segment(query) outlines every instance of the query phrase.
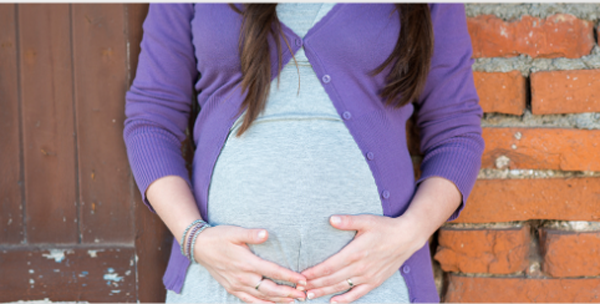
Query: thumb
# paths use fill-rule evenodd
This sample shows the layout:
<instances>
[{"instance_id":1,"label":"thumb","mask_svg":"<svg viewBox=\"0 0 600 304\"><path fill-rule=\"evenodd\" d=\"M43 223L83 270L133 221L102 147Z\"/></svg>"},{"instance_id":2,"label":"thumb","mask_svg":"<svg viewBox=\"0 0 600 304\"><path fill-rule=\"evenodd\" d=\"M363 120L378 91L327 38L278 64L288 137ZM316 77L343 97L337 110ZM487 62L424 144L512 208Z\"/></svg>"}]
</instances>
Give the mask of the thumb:
<instances>
[{"instance_id":1,"label":"thumb","mask_svg":"<svg viewBox=\"0 0 600 304\"><path fill-rule=\"evenodd\" d=\"M351 215L334 215L330 217L330 224L335 228L342 230L354 230L358 231L367 229L370 225L369 226L370 221L367 215L359 215L355 216Z\"/></svg>"},{"instance_id":2,"label":"thumb","mask_svg":"<svg viewBox=\"0 0 600 304\"><path fill-rule=\"evenodd\" d=\"M241 243L254 244L259 244L265 242L268 238L268 232L264 229L244 229L242 227L234 238L237 242Z\"/></svg>"}]
</instances>

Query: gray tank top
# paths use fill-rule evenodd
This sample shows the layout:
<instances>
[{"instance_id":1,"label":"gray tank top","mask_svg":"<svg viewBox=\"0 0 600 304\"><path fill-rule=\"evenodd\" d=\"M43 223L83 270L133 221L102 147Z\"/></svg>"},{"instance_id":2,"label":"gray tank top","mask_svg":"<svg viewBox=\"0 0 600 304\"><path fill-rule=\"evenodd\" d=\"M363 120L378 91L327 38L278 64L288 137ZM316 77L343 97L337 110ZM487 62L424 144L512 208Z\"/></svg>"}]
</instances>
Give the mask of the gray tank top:
<instances>
[{"instance_id":1,"label":"gray tank top","mask_svg":"<svg viewBox=\"0 0 600 304\"><path fill-rule=\"evenodd\" d=\"M365 158L337 112L301 48L295 55L299 68L299 74L293 59L281 71L279 89L275 78L272 83L265 110L241 137L235 136L242 122L243 114L234 124L215 165L209 190L208 203L208 221L213 225L233 225L249 228L265 228L269 233L269 238L264 244L250 245L251 250L260 257L292 270L300 272L321 262L339 251L353 239L355 232L338 230L329 225L329 217L334 214L383 214L378 190ZM242 302L222 288L200 264L191 264L181 294L168 293L167 302ZM334 7L334 3L281 3L276 7L279 20L301 37ZM408 302L408 292L402 276L397 271L392 277L358 301L363 303ZM308 302L328 302L331 296L325 296Z\"/></svg>"}]
</instances>

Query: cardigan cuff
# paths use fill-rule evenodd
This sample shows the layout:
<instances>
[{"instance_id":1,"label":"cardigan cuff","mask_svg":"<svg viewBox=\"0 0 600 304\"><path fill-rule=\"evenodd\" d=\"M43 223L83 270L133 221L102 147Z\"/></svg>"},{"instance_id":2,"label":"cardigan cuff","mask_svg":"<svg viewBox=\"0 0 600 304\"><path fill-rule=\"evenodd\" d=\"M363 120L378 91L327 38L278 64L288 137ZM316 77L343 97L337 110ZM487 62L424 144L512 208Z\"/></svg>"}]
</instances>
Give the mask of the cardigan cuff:
<instances>
[{"instance_id":1,"label":"cardigan cuff","mask_svg":"<svg viewBox=\"0 0 600 304\"><path fill-rule=\"evenodd\" d=\"M481 157L484 145L482 137L463 137L461 138L455 138L452 142L440 146L426 154L421 165L421 176L416 183L418 184L430 177L435 176L446 178L455 184L462 195L462 201L460 205L450 217L447 221L455 220L460 214L464 208L471 191L477 178L481 165Z\"/></svg>"},{"instance_id":2,"label":"cardigan cuff","mask_svg":"<svg viewBox=\"0 0 600 304\"><path fill-rule=\"evenodd\" d=\"M162 177L172 175L179 176L185 180L192 190L188 171L181 150L181 144L176 142L168 132L157 127L149 126L138 126L135 130L125 133L124 137L127 148L127 152L131 169L141 194L144 203L152 212L156 213L146 197L146 191L152 182Z\"/></svg>"}]
</instances>

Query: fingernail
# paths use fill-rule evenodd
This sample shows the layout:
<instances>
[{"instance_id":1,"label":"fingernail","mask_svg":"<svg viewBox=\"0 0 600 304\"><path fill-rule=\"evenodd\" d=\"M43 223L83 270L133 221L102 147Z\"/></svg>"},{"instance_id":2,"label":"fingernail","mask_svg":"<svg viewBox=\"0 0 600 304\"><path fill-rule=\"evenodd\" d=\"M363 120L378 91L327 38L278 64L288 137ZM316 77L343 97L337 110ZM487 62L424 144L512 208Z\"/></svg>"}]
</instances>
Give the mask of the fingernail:
<instances>
[{"instance_id":1,"label":"fingernail","mask_svg":"<svg viewBox=\"0 0 600 304\"><path fill-rule=\"evenodd\" d=\"M330 220L332 224L340 224L341 222L341 218L338 216L332 216Z\"/></svg>"},{"instance_id":2,"label":"fingernail","mask_svg":"<svg viewBox=\"0 0 600 304\"><path fill-rule=\"evenodd\" d=\"M298 285L297 284L296 289L301 291L305 291L305 287L300 285Z\"/></svg>"},{"instance_id":3,"label":"fingernail","mask_svg":"<svg viewBox=\"0 0 600 304\"><path fill-rule=\"evenodd\" d=\"M305 283L307 282L302 280L298 282L298 285L301 285L306 286L307 283Z\"/></svg>"},{"instance_id":4,"label":"fingernail","mask_svg":"<svg viewBox=\"0 0 600 304\"><path fill-rule=\"evenodd\" d=\"M313 294L315 293L310 292L308 293L307 294L307 298L309 299L313 299L315 295Z\"/></svg>"},{"instance_id":5,"label":"fingernail","mask_svg":"<svg viewBox=\"0 0 600 304\"><path fill-rule=\"evenodd\" d=\"M333 300L329 303L335 304L339 303L338 302L334 300Z\"/></svg>"},{"instance_id":6,"label":"fingernail","mask_svg":"<svg viewBox=\"0 0 600 304\"><path fill-rule=\"evenodd\" d=\"M266 237L266 231L262 230L258 233L258 237L261 239L262 239Z\"/></svg>"},{"instance_id":7,"label":"fingernail","mask_svg":"<svg viewBox=\"0 0 600 304\"><path fill-rule=\"evenodd\" d=\"M302 302L306 301L303 299L305 298L298 298L296 299Z\"/></svg>"}]
</instances>

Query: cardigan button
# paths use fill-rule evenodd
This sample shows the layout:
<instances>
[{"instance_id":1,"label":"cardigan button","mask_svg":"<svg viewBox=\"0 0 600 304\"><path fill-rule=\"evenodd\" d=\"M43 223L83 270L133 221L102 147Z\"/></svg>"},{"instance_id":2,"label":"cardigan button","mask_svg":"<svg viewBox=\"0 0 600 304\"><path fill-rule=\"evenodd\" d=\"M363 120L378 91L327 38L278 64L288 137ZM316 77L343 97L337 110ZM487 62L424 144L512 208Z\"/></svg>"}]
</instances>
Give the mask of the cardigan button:
<instances>
[{"instance_id":1,"label":"cardigan button","mask_svg":"<svg viewBox=\"0 0 600 304\"><path fill-rule=\"evenodd\" d=\"M330 75L325 75L322 77L322 81L325 83L329 83L331 80L331 79Z\"/></svg>"},{"instance_id":2,"label":"cardigan button","mask_svg":"<svg viewBox=\"0 0 600 304\"><path fill-rule=\"evenodd\" d=\"M352 119L351 118L352 116L350 112L346 111L344 113L343 111L342 117L346 120Z\"/></svg>"},{"instance_id":3,"label":"cardigan button","mask_svg":"<svg viewBox=\"0 0 600 304\"><path fill-rule=\"evenodd\" d=\"M388 190L384 190L382 193L382 197L385 199L388 199L390 196L390 192Z\"/></svg>"},{"instance_id":4,"label":"cardigan button","mask_svg":"<svg viewBox=\"0 0 600 304\"><path fill-rule=\"evenodd\" d=\"M404 265L406 266L403 266L402 271L406 274L410 273L410 267L408 265Z\"/></svg>"},{"instance_id":5,"label":"cardigan button","mask_svg":"<svg viewBox=\"0 0 600 304\"><path fill-rule=\"evenodd\" d=\"M372 152L368 152L367 155L367 159L369 160L373 160L374 158L374 153Z\"/></svg>"},{"instance_id":6,"label":"cardigan button","mask_svg":"<svg viewBox=\"0 0 600 304\"><path fill-rule=\"evenodd\" d=\"M295 43L297 46L301 46L302 44L302 43L301 39L297 39L299 38L295 39Z\"/></svg>"}]
</instances>

